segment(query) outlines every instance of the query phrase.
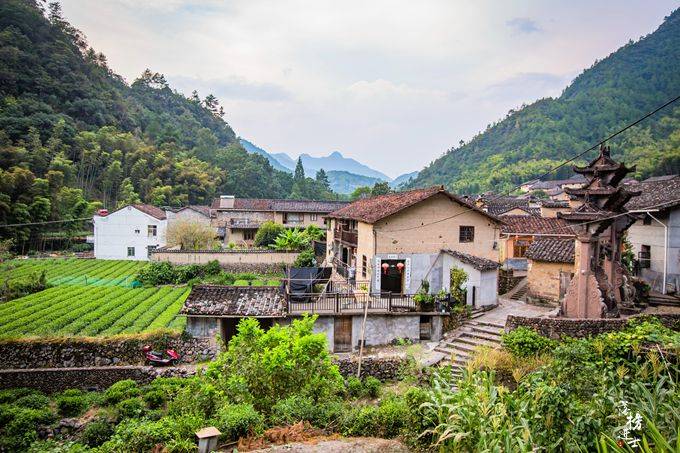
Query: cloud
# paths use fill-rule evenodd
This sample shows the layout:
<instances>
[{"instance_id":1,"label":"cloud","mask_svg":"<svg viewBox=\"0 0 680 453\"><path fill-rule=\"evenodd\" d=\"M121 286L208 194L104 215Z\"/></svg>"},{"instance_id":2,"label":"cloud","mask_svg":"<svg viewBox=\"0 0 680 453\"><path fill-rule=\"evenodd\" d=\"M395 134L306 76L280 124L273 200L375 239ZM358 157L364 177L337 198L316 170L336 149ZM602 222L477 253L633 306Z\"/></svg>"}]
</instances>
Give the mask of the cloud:
<instances>
[{"instance_id":1,"label":"cloud","mask_svg":"<svg viewBox=\"0 0 680 453\"><path fill-rule=\"evenodd\" d=\"M506 21L506 25L511 28L514 32L522 34L529 34L536 33L542 31L541 27L539 26L537 22L529 18L523 17L519 17Z\"/></svg>"},{"instance_id":2,"label":"cloud","mask_svg":"<svg viewBox=\"0 0 680 453\"><path fill-rule=\"evenodd\" d=\"M188 94L195 90L202 96L212 93L221 100L243 100L267 102L285 101L291 99L291 94L284 88L278 85L270 83L261 83L253 82L237 77L232 77L220 79L204 79L196 77L191 77L175 75L167 77L171 85L186 94Z\"/></svg>"}]
</instances>

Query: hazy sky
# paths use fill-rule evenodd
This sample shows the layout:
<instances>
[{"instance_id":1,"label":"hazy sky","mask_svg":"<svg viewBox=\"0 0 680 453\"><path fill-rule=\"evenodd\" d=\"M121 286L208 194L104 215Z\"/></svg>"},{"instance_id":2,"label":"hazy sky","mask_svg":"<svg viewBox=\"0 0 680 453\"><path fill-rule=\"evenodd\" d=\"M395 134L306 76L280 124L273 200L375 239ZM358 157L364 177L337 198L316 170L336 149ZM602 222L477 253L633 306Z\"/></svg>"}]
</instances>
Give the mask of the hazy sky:
<instances>
[{"instance_id":1,"label":"hazy sky","mask_svg":"<svg viewBox=\"0 0 680 453\"><path fill-rule=\"evenodd\" d=\"M325 155L338 150L394 177L403 172L418 170L462 139L467 140L511 109L545 96L555 96L584 69L629 41L652 32L680 2L671 0L551 1L440 1L310 0L306 1L130 0L61 0L66 18L85 33L91 45L107 55L110 66L130 83L146 68L165 74L172 86L188 95L195 88L202 97L213 92L225 107L226 119L238 135L273 153Z\"/></svg>"}]
</instances>

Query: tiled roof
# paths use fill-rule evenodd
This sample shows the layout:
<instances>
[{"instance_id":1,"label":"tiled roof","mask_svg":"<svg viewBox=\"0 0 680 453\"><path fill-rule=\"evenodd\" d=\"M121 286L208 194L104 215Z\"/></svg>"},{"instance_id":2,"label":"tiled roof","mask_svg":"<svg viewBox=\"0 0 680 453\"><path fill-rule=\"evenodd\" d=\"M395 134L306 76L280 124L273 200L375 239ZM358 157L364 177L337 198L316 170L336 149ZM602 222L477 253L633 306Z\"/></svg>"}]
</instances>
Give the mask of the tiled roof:
<instances>
[{"instance_id":1,"label":"tiled roof","mask_svg":"<svg viewBox=\"0 0 680 453\"><path fill-rule=\"evenodd\" d=\"M540 216L540 208L536 208L525 206L512 206L514 207L509 207L503 211L499 212L500 213L494 214L502 217L506 217L514 214L507 214L516 209L524 211L526 215L535 216ZM522 214L515 214L518 215L524 215Z\"/></svg>"},{"instance_id":2,"label":"tiled roof","mask_svg":"<svg viewBox=\"0 0 680 453\"><path fill-rule=\"evenodd\" d=\"M575 239L563 239L542 237L533 241L526 252L526 257L533 260L562 263L574 263L575 259Z\"/></svg>"},{"instance_id":3,"label":"tiled roof","mask_svg":"<svg viewBox=\"0 0 680 453\"><path fill-rule=\"evenodd\" d=\"M448 249L443 249L442 252L446 253L456 258L462 262L470 265L476 269L480 271L494 270L499 267L499 263L488 259Z\"/></svg>"},{"instance_id":4,"label":"tiled roof","mask_svg":"<svg viewBox=\"0 0 680 453\"><path fill-rule=\"evenodd\" d=\"M265 211L288 212L300 212L327 213L341 208L349 204L349 202L337 201L295 200L275 199L266 199L236 198L228 202L233 203L233 207L225 207L221 203L221 198L216 198L211 205L211 209L246 211Z\"/></svg>"},{"instance_id":5,"label":"tiled roof","mask_svg":"<svg viewBox=\"0 0 680 453\"><path fill-rule=\"evenodd\" d=\"M531 186L531 190L547 190L557 188L567 184L585 183L587 181L585 177L581 175L577 175L568 179L557 180L547 181L542 181L535 184Z\"/></svg>"},{"instance_id":6,"label":"tiled roof","mask_svg":"<svg viewBox=\"0 0 680 453\"><path fill-rule=\"evenodd\" d=\"M501 228L501 233L507 234L546 235L573 235L573 231L568 226L564 220L559 218L526 216L504 216L503 220L505 224Z\"/></svg>"},{"instance_id":7,"label":"tiled roof","mask_svg":"<svg viewBox=\"0 0 680 453\"><path fill-rule=\"evenodd\" d=\"M664 177L660 177L650 178L635 185L634 188L643 192L638 196L633 197L625 206L628 210L663 209L674 207L680 205L680 175L669 175Z\"/></svg>"},{"instance_id":8,"label":"tiled roof","mask_svg":"<svg viewBox=\"0 0 680 453\"><path fill-rule=\"evenodd\" d=\"M279 287L243 287L212 285L198 285L193 287L180 312L187 315L197 315L221 317L243 317L247 316L274 317L281 317L285 316L284 296Z\"/></svg>"},{"instance_id":9,"label":"tiled roof","mask_svg":"<svg viewBox=\"0 0 680 453\"><path fill-rule=\"evenodd\" d=\"M374 223L382 219L397 213L437 194L444 194L452 200L497 222L501 221L495 217L489 214L459 197L446 191L442 186L434 186L436 187L399 192L358 200L344 207L330 213L328 217L357 220L368 223Z\"/></svg>"},{"instance_id":10,"label":"tiled roof","mask_svg":"<svg viewBox=\"0 0 680 453\"><path fill-rule=\"evenodd\" d=\"M551 208L568 208L569 206L569 202L567 201L550 200L546 200L541 203L542 207Z\"/></svg>"},{"instance_id":11,"label":"tiled roof","mask_svg":"<svg viewBox=\"0 0 680 453\"><path fill-rule=\"evenodd\" d=\"M159 220L166 220L166 214L164 210L158 207L152 205L144 204L134 204L132 206L142 212L155 218Z\"/></svg>"}]
</instances>

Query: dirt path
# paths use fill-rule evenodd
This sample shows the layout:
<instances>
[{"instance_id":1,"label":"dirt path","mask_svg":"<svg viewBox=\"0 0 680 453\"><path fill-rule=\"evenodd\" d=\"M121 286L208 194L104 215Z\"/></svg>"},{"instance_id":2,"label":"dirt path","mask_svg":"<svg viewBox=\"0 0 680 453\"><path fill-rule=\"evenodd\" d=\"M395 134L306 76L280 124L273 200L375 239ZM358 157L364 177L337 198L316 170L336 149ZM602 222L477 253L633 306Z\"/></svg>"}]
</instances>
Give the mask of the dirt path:
<instances>
[{"instance_id":1,"label":"dirt path","mask_svg":"<svg viewBox=\"0 0 680 453\"><path fill-rule=\"evenodd\" d=\"M391 440L375 438L341 438L337 439L293 443L275 446L269 448L251 451L251 453L318 453L343 453L347 452L358 453L379 453L383 452L396 453L410 453L411 451L402 443L396 440Z\"/></svg>"}]
</instances>

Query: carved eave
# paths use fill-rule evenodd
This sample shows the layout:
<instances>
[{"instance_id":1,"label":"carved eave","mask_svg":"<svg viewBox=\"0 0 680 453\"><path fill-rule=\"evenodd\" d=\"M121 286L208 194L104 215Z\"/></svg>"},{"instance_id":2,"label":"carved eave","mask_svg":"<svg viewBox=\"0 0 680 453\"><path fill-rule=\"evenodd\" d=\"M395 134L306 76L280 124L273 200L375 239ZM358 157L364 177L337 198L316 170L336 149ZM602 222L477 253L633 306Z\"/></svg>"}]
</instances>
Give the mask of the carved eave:
<instances>
[{"instance_id":1,"label":"carved eave","mask_svg":"<svg viewBox=\"0 0 680 453\"><path fill-rule=\"evenodd\" d=\"M618 187L595 187L573 188L568 188L564 187L564 192L571 196L581 197L590 196L609 196L614 194L618 191Z\"/></svg>"},{"instance_id":2,"label":"carved eave","mask_svg":"<svg viewBox=\"0 0 680 453\"><path fill-rule=\"evenodd\" d=\"M632 198L641 194L641 190L624 187L620 187L617 193L608 199L603 206L603 208L612 211L621 213L627 211L624 207L628 201Z\"/></svg>"}]
</instances>

